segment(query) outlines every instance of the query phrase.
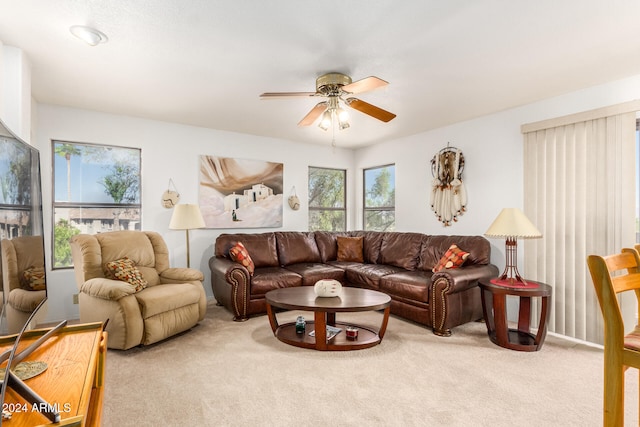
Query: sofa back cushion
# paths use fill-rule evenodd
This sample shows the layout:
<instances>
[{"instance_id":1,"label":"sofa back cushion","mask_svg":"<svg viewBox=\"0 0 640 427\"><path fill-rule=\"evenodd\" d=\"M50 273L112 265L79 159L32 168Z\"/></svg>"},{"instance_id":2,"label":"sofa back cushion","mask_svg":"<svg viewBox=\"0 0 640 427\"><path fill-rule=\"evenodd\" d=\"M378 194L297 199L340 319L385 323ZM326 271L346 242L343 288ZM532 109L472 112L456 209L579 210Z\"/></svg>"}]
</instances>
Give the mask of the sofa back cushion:
<instances>
[{"instance_id":1,"label":"sofa back cushion","mask_svg":"<svg viewBox=\"0 0 640 427\"><path fill-rule=\"evenodd\" d=\"M239 233L237 234L222 234L216 239L215 250L216 257L224 257L230 259L229 250L238 242L242 243L253 261L255 268L268 267L275 267L279 266L276 244L276 238L274 233L270 232L268 233L246 234Z\"/></svg>"},{"instance_id":2,"label":"sofa back cushion","mask_svg":"<svg viewBox=\"0 0 640 427\"><path fill-rule=\"evenodd\" d=\"M375 231L355 231L350 234L355 237L362 236L363 238L363 255L365 263L375 264L379 263L381 246L382 244L383 238L386 233Z\"/></svg>"},{"instance_id":3,"label":"sofa back cushion","mask_svg":"<svg viewBox=\"0 0 640 427\"><path fill-rule=\"evenodd\" d=\"M379 264L391 265L409 270L415 270L418 264L422 245L423 235L418 233L402 232L390 232L385 234L381 244Z\"/></svg>"},{"instance_id":4,"label":"sofa back cushion","mask_svg":"<svg viewBox=\"0 0 640 427\"><path fill-rule=\"evenodd\" d=\"M300 263L320 263L321 259L319 250L313 232L275 232L276 236L278 255L281 266Z\"/></svg>"},{"instance_id":5,"label":"sofa back cushion","mask_svg":"<svg viewBox=\"0 0 640 427\"><path fill-rule=\"evenodd\" d=\"M490 244L488 240L481 236L450 236L437 235L433 236L424 236L419 260L418 269L423 270L432 270L453 243L463 251L470 252L464 263L464 266L479 264L489 264L490 260Z\"/></svg>"},{"instance_id":6,"label":"sofa back cushion","mask_svg":"<svg viewBox=\"0 0 640 427\"><path fill-rule=\"evenodd\" d=\"M345 237L351 234L347 232L336 232L320 231L316 231L314 234L316 242L321 258L321 262L325 263L329 261L333 261L337 260L337 253L338 249L337 244L337 236Z\"/></svg>"}]
</instances>

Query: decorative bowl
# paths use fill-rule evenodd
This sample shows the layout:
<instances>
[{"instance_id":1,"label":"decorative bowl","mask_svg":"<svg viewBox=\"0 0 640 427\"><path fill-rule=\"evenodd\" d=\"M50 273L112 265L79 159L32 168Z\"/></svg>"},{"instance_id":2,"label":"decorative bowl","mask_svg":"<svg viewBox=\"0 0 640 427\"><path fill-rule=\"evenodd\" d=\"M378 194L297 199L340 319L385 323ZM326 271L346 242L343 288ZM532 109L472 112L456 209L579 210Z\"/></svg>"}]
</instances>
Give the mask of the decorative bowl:
<instances>
[{"instance_id":1,"label":"decorative bowl","mask_svg":"<svg viewBox=\"0 0 640 427\"><path fill-rule=\"evenodd\" d=\"M317 297L335 297L340 296L342 289L342 285L339 281L331 279L321 279L315 283L314 287L314 291Z\"/></svg>"}]
</instances>

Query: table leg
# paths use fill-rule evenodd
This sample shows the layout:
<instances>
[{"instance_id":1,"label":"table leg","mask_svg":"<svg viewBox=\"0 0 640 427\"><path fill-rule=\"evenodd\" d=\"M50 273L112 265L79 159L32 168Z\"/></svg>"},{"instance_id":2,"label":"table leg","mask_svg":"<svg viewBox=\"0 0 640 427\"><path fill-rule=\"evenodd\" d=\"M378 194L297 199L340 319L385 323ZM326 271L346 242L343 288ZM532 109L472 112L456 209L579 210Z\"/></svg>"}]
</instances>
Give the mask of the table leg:
<instances>
[{"instance_id":1,"label":"table leg","mask_svg":"<svg viewBox=\"0 0 640 427\"><path fill-rule=\"evenodd\" d=\"M336 313L334 312L328 312L327 314L326 312L327 325L334 326L336 325Z\"/></svg>"},{"instance_id":2,"label":"table leg","mask_svg":"<svg viewBox=\"0 0 640 427\"><path fill-rule=\"evenodd\" d=\"M390 311L390 305L385 308L382 322L378 335L381 341L385 334L388 322Z\"/></svg>"},{"instance_id":3,"label":"table leg","mask_svg":"<svg viewBox=\"0 0 640 427\"><path fill-rule=\"evenodd\" d=\"M267 303L266 305L268 317L273 332L275 333L279 326L275 313L270 304Z\"/></svg>"},{"instance_id":4,"label":"table leg","mask_svg":"<svg viewBox=\"0 0 640 427\"><path fill-rule=\"evenodd\" d=\"M540 319L539 323L538 330L535 340L536 347L539 349L544 342L546 335L546 330L547 326L546 325L549 315L548 307L548 303L549 297L543 295L542 300L542 305L540 315Z\"/></svg>"},{"instance_id":5,"label":"table leg","mask_svg":"<svg viewBox=\"0 0 640 427\"><path fill-rule=\"evenodd\" d=\"M314 312L314 322L315 332L316 350L327 350L327 345L326 324L326 317L327 313L319 311Z\"/></svg>"},{"instance_id":6,"label":"table leg","mask_svg":"<svg viewBox=\"0 0 640 427\"><path fill-rule=\"evenodd\" d=\"M492 293L482 288L481 293L481 300L483 309L483 313L488 333L490 336L495 331L494 312Z\"/></svg>"},{"instance_id":7,"label":"table leg","mask_svg":"<svg viewBox=\"0 0 640 427\"><path fill-rule=\"evenodd\" d=\"M520 297L519 306L518 331L526 333L530 333L530 324L531 302L531 298L526 296Z\"/></svg>"},{"instance_id":8,"label":"table leg","mask_svg":"<svg viewBox=\"0 0 640 427\"><path fill-rule=\"evenodd\" d=\"M498 294L493 293L493 300L494 316L496 338L498 345L505 347L509 347L508 328L506 305L506 295Z\"/></svg>"}]
</instances>

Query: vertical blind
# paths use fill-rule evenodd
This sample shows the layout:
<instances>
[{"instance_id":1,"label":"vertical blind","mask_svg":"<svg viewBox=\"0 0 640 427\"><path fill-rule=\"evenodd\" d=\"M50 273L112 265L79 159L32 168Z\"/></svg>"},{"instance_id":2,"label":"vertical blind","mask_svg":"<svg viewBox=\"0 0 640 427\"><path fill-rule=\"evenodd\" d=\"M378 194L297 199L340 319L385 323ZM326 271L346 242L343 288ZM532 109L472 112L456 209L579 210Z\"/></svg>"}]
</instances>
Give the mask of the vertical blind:
<instances>
[{"instance_id":1,"label":"vertical blind","mask_svg":"<svg viewBox=\"0 0 640 427\"><path fill-rule=\"evenodd\" d=\"M549 326L550 331L583 340L603 344L603 321L586 262L587 254L607 255L620 252L623 247L632 247L635 243L635 182L636 178L635 149L636 110L640 110L638 101L567 117L523 126L524 144L524 211L542 233L543 238L525 241L524 276L552 285L553 292ZM634 296L621 302L626 325L635 325L636 311Z\"/></svg>"}]
</instances>

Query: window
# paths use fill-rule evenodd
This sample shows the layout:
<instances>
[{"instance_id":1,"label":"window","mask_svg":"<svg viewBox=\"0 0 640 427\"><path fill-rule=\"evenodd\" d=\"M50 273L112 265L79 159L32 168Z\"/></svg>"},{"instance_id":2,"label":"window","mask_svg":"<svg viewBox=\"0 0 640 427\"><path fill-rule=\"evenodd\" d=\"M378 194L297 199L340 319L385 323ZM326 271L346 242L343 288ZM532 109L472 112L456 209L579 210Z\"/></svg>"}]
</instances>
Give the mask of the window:
<instances>
[{"instance_id":1,"label":"window","mask_svg":"<svg viewBox=\"0 0 640 427\"><path fill-rule=\"evenodd\" d=\"M395 231L395 165L387 165L374 168L366 169L364 171L364 229L376 231Z\"/></svg>"},{"instance_id":2,"label":"window","mask_svg":"<svg viewBox=\"0 0 640 427\"><path fill-rule=\"evenodd\" d=\"M21 236L41 234L41 209L39 170L39 155L27 145L14 138L0 135L0 210L2 214L0 218L0 239L10 239Z\"/></svg>"},{"instance_id":3,"label":"window","mask_svg":"<svg viewBox=\"0 0 640 427\"><path fill-rule=\"evenodd\" d=\"M91 234L115 230L139 230L141 219L141 182L140 178L141 150L139 149L61 141L52 141L53 177L53 239L52 264L53 268L64 268L72 266L71 253L69 239L74 235L82 233Z\"/></svg>"},{"instance_id":4,"label":"window","mask_svg":"<svg viewBox=\"0 0 640 427\"><path fill-rule=\"evenodd\" d=\"M346 170L310 167L309 168L309 231L346 231Z\"/></svg>"}]
</instances>

